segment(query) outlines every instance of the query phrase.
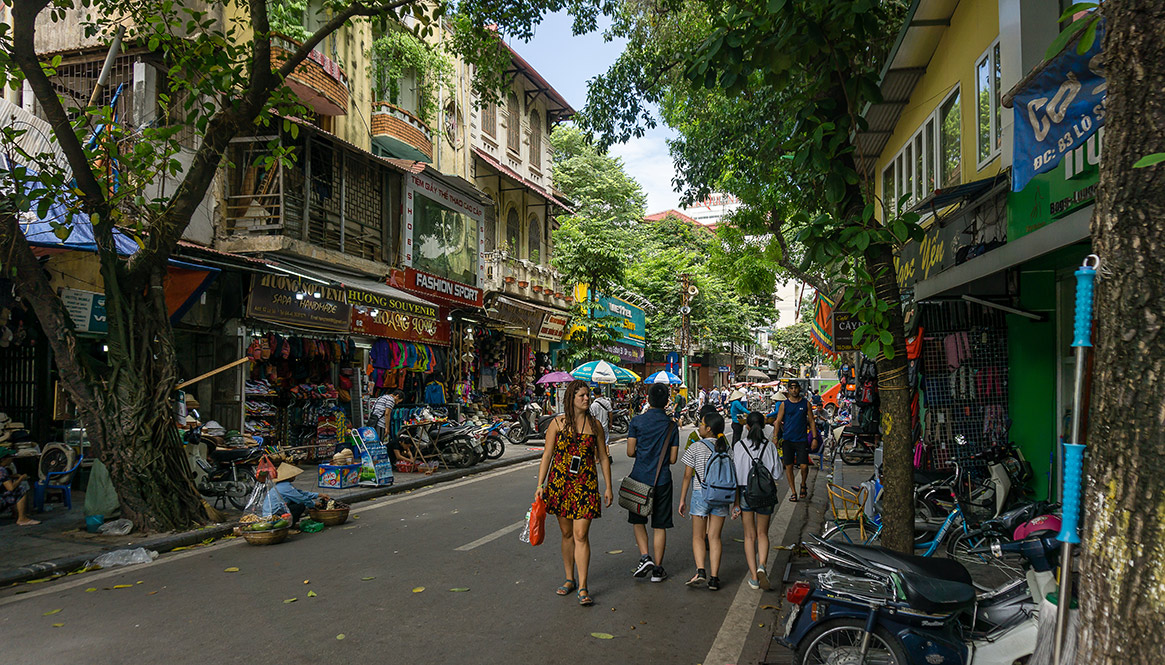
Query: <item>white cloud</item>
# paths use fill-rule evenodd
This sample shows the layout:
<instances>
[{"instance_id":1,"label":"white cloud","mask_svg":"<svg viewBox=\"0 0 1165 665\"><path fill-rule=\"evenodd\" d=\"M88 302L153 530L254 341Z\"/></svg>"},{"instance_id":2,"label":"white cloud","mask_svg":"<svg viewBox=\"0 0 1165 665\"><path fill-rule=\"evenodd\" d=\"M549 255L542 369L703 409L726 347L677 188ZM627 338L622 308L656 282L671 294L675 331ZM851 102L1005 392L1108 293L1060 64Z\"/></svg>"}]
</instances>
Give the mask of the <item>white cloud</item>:
<instances>
[{"instance_id":1,"label":"white cloud","mask_svg":"<svg viewBox=\"0 0 1165 665\"><path fill-rule=\"evenodd\" d=\"M672 181L675 175L675 168L665 140L675 134L668 128L661 127L650 131L643 138L633 139L627 143L612 146L609 150L609 154L623 159L625 171L639 182L647 196L647 213L653 213L678 208L679 195L673 189Z\"/></svg>"}]
</instances>

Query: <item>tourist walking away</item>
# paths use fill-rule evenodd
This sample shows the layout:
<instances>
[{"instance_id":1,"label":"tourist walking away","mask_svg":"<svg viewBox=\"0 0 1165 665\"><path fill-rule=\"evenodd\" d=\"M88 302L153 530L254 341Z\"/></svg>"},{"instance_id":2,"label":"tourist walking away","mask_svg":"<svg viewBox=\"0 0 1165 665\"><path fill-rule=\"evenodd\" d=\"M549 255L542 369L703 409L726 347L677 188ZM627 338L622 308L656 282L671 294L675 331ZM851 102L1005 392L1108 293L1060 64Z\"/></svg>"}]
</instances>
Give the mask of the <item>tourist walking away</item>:
<instances>
[{"instance_id":1,"label":"tourist walking away","mask_svg":"<svg viewBox=\"0 0 1165 665\"><path fill-rule=\"evenodd\" d=\"M729 419L732 424L732 429L733 435L732 440L733 444L741 440L745 421L749 410L747 406L745 393L738 389L732 392L728 397L729 403Z\"/></svg>"},{"instance_id":2,"label":"tourist walking away","mask_svg":"<svg viewBox=\"0 0 1165 665\"><path fill-rule=\"evenodd\" d=\"M809 417L809 404L801 395L801 385L795 381L790 381L787 390L787 399L780 401L768 416L768 422L774 425L774 431L777 435L782 449L782 461L791 493L790 501L794 502L807 497L807 483L809 464L810 441L814 442L812 450L816 450L816 428L814 419ZM801 486L799 494L796 488L794 466L800 466Z\"/></svg>"},{"instance_id":3,"label":"tourist walking away","mask_svg":"<svg viewBox=\"0 0 1165 665\"><path fill-rule=\"evenodd\" d=\"M702 409L704 406L708 404L708 393L701 386L698 390L697 401L698 407Z\"/></svg>"},{"instance_id":4,"label":"tourist walking away","mask_svg":"<svg viewBox=\"0 0 1165 665\"><path fill-rule=\"evenodd\" d=\"M720 407L721 403L721 396L720 392L718 388L714 386L709 394L708 398L710 404L718 408Z\"/></svg>"},{"instance_id":5,"label":"tourist walking away","mask_svg":"<svg viewBox=\"0 0 1165 665\"><path fill-rule=\"evenodd\" d=\"M595 396L591 403L589 410L590 414L599 422L605 434L605 444L608 448L608 457L611 436L609 427L611 412L613 408L612 404L609 398L601 392L596 392Z\"/></svg>"},{"instance_id":6,"label":"tourist walking away","mask_svg":"<svg viewBox=\"0 0 1165 665\"><path fill-rule=\"evenodd\" d=\"M673 491L670 466L677 461L679 450L678 425L668 415L665 409L669 398L669 388L663 384L652 384L648 391L648 410L630 421L627 442L627 455L635 459L629 478L653 487L651 519L652 538L650 544L647 529L648 517L628 510L628 522L632 524L636 541L641 557L632 575L641 579L649 574L652 582L663 582L668 576L663 566L666 543L666 530L673 527ZM649 548L649 544L654 545L654 557Z\"/></svg>"},{"instance_id":7,"label":"tourist walking away","mask_svg":"<svg viewBox=\"0 0 1165 665\"><path fill-rule=\"evenodd\" d=\"M0 445L0 512L9 510L13 511L16 517L16 524L20 526L33 526L41 523L29 516L29 497L30 491L27 474L16 474L9 469L9 465L13 462L15 450Z\"/></svg>"},{"instance_id":8,"label":"tourist walking away","mask_svg":"<svg viewBox=\"0 0 1165 665\"><path fill-rule=\"evenodd\" d=\"M565 573L565 582L555 590L558 595L565 596L574 591L580 605L588 606L594 604L588 589L588 573L590 558L589 529L592 521L602 516L596 465L602 466L604 486L602 499L609 508L613 500L610 458L605 445L600 445L605 439L603 428L589 412L591 393L585 381L575 380L568 384L563 400L565 413L556 417L547 428L544 451L539 468L535 499L541 498L545 501L548 513L556 515L562 535L561 551Z\"/></svg>"},{"instance_id":9,"label":"tourist walking away","mask_svg":"<svg viewBox=\"0 0 1165 665\"><path fill-rule=\"evenodd\" d=\"M738 485L738 502L733 511L733 519L739 516L743 519L745 557L751 574L747 584L752 590L770 589L770 583L765 566L770 547L768 533L772 515L779 498L777 480L780 474L780 462L777 448L771 441L771 428L766 427L764 414L755 411L748 414L746 436L732 447Z\"/></svg>"},{"instance_id":10,"label":"tourist walking away","mask_svg":"<svg viewBox=\"0 0 1165 665\"><path fill-rule=\"evenodd\" d=\"M686 517L690 486L692 490L690 508L692 527L692 546L697 572L685 583L692 587L708 586L709 590L719 590L720 582L718 574L722 557L721 533L725 520L736 499L737 483L734 464L729 443L724 435L724 418L718 414L710 414L699 424L699 432L703 438L686 450L681 462L686 466L682 484L679 511L680 517Z\"/></svg>"}]
</instances>

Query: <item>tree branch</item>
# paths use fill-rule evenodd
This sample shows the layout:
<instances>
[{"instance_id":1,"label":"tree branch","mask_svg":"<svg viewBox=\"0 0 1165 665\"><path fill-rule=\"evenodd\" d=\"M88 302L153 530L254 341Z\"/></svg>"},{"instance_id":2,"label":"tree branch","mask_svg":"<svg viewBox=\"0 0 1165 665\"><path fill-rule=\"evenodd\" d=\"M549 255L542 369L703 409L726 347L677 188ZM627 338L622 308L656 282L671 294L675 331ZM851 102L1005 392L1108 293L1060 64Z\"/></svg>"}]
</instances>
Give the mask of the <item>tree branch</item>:
<instances>
[{"instance_id":1,"label":"tree branch","mask_svg":"<svg viewBox=\"0 0 1165 665\"><path fill-rule=\"evenodd\" d=\"M777 263L794 277L808 284L820 293L828 295L832 293L832 287L819 278L796 267L789 259L790 254L788 244L783 232L783 224L778 213L774 210L770 215L769 231L773 234L781 249L781 258Z\"/></svg>"},{"instance_id":2,"label":"tree branch","mask_svg":"<svg viewBox=\"0 0 1165 665\"><path fill-rule=\"evenodd\" d=\"M88 212L97 214L99 224L112 225L109 204L102 187L92 172L90 163L62 104L44 71L35 49L36 20L41 11L49 4L49 0L15 0L12 9L13 30L12 37L12 57L23 73L53 130L55 139L60 146L70 166Z\"/></svg>"}]
</instances>

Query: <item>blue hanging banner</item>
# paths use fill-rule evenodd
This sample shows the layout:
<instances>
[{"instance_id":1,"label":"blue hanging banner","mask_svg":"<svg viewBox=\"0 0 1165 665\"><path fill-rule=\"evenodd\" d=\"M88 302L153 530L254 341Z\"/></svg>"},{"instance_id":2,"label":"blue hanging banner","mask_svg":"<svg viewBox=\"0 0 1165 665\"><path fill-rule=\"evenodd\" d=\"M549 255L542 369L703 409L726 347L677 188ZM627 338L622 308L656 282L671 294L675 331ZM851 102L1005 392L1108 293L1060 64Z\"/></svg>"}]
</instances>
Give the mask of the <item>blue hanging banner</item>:
<instances>
[{"instance_id":1,"label":"blue hanging banner","mask_svg":"<svg viewBox=\"0 0 1165 665\"><path fill-rule=\"evenodd\" d=\"M1071 44L1045 66L1043 70L1013 97L1014 119L1014 141L1012 191L1021 192L1034 175L1052 170L1067 153L1079 147L1104 124L1107 83L1104 74L1104 58L1101 47L1105 25L1101 20L1092 48L1083 54L1077 53L1075 44Z\"/></svg>"},{"instance_id":2,"label":"blue hanging banner","mask_svg":"<svg viewBox=\"0 0 1165 665\"><path fill-rule=\"evenodd\" d=\"M678 374L680 371L680 355L676 352L669 352L665 358L666 370L674 374Z\"/></svg>"}]
</instances>

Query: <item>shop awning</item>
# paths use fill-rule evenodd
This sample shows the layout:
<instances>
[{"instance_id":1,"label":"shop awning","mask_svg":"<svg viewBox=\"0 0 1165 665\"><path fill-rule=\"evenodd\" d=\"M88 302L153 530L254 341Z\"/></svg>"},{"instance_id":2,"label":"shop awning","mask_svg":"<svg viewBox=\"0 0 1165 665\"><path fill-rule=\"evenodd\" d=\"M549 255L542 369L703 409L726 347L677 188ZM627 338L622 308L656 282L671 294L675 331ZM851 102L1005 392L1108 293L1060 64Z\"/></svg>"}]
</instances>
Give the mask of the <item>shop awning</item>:
<instances>
[{"instance_id":1,"label":"shop awning","mask_svg":"<svg viewBox=\"0 0 1165 665\"><path fill-rule=\"evenodd\" d=\"M972 201L990 192L998 186L1010 182L1010 171L1006 169L1004 171L994 176L950 187L937 189L930 195L914 206L910 211L922 214L928 211L937 211L963 201Z\"/></svg>"},{"instance_id":2,"label":"shop awning","mask_svg":"<svg viewBox=\"0 0 1165 665\"><path fill-rule=\"evenodd\" d=\"M558 317L569 317L569 313L563 311L542 306L501 295L494 300L494 306L497 310L497 314L489 317L509 326L526 330L530 335L538 336L544 322L548 315Z\"/></svg>"},{"instance_id":3,"label":"shop awning","mask_svg":"<svg viewBox=\"0 0 1165 665\"><path fill-rule=\"evenodd\" d=\"M1061 248L1086 240L1090 237L1090 222L1094 206L1088 206L1031 233L991 251L915 284L915 300L920 301L943 295L959 295L958 290L963 289L972 283Z\"/></svg>"}]
</instances>

